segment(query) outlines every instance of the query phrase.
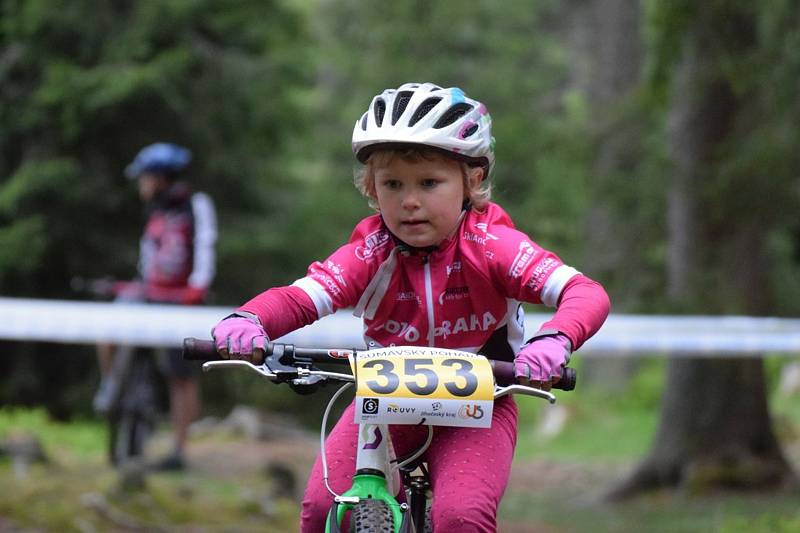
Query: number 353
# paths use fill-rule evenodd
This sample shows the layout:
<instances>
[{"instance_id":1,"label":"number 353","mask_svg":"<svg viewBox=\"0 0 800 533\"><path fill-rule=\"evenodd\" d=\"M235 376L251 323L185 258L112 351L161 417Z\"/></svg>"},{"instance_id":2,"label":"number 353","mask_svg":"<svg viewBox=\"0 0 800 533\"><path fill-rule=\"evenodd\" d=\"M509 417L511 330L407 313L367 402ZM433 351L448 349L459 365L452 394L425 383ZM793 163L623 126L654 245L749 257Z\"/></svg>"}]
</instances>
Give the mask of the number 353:
<instances>
[{"instance_id":1,"label":"number 353","mask_svg":"<svg viewBox=\"0 0 800 533\"><path fill-rule=\"evenodd\" d=\"M411 396L429 396L434 394L441 384L449 395L461 398L468 397L475 393L479 385L479 373L472 362L466 359L451 358L434 360L434 358L405 358L403 359L371 359L359 365L363 378L359 377L359 384L365 384L374 394L389 395L405 395L401 387L407 390Z\"/></svg>"}]
</instances>

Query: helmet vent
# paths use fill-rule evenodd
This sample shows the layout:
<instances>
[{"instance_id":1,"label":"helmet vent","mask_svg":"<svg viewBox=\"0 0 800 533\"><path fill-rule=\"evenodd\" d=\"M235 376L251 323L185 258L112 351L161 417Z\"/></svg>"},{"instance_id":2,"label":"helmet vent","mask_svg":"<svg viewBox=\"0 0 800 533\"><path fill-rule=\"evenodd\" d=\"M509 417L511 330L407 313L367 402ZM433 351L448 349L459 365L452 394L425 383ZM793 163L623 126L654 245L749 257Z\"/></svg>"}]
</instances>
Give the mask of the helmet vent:
<instances>
[{"instance_id":1,"label":"helmet vent","mask_svg":"<svg viewBox=\"0 0 800 533\"><path fill-rule=\"evenodd\" d=\"M441 97L431 97L422 102L414 113L409 121L409 127L413 126L421 119L426 115L441 101Z\"/></svg>"},{"instance_id":2,"label":"helmet vent","mask_svg":"<svg viewBox=\"0 0 800 533\"><path fill-rule=\"evenodd\" d=\"M479 127L477 123L472 125L464 131L461 135L462 139L466 139L472 135L477 131Z\"/></svg>"},{"instance_id":3,"label":"helmet vent","mask_svg":"<svg viewBox=\"0 0 800 533\"><path fill-rule=\"evenodd\" d=\"M413 94L413 91L403 91L398 93L396 97L392 114L392 125L394 125L405 110Z\"/></svg>"},{"instance_id":4,"label":"helmet vent","mask_svg":"<svg viewBox=\"0 0 800 533\"><path fill-rule=\"evenodd\" d=\"M469 112L474 107L470 104L462 102L454 105L446 111L433 126L433 128L438 129L443 128L452 124Z\"/></svg>"},{"instance_id":5,"label":"helmet vent","mask_svg":"<svg viewBox=\"0 0 800 533\"><path fill-rule=\"evenodd\" d=\"M381 127L385 113L386 107L385 101L382 99L377 99L375 103L374 108L375 120L378 127Z\"/></svg>"},{"instance_id":6,"label":"helmet vent","mask_svg":"<svg viewBox=\"0 0 800 533\"><path fill-rule=\"evenodd\" d=\"M361 129L364 131L368 130L367 129L368 113L364 113L360 122Z\"/></svg>"}]
</instances>

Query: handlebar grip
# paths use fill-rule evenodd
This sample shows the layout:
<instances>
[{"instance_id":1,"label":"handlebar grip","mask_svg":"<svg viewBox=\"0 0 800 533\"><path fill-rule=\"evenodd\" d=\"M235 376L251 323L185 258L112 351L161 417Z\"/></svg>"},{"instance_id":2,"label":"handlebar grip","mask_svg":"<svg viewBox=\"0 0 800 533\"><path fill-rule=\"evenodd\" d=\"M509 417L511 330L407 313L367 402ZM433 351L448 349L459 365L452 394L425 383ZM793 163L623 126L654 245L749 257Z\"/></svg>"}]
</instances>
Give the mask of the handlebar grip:
<instances>
[{"instance_id":1,"label":"handlebar grip","mask_svg":"<svg viewBox=\"0 0 800 533\"><path fill-rule=\"evenodd\" d=\"M515 368L512 362L494 360L490 360L497 383L501 385L509 385L517 382L515 375ZM577 378L577 374L574 368L562 368L562 374L560 380L552 386L552 388L566 391L570 391L575 389Z\"/></svg>"},{"instance_id":2,"label":"handlebar grip","mask_svg":"<svg viewBox=\"0 0 800 533\"><path fill-rule=\"evenodd\" d=\"M562 369L562 375L560 379L553 387L553 388L566 391L571 391L575 389L577 380L577 373L575 369L570 367L566 367Z\"/></svg>"},{"instance_id":3,"label":"handlebar grip","mask_svg":"<svg viewBox=\"0 0 800 533\"><path fill-rule=\"evenodd\" d=\"M183 342L183 358L186 360L194 360L205 361L222 359L218 353L214 344L214 341L194 338L185 338Z\"/></svg>"}]
</instances>

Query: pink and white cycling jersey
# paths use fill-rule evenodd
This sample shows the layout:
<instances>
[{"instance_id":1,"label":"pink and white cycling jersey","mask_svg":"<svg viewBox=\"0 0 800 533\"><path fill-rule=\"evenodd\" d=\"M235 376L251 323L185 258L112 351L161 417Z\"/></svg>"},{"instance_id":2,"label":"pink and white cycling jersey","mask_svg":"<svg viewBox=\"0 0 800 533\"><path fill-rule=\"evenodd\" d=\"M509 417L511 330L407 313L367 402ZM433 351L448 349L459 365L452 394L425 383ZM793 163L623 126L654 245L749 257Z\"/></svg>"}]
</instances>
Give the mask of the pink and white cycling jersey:
<instances>
[{"instance_id":1,"label":"pink and white cycling jersey","mask_svg":"<svg viewBox=\"0 0 800 533\"><path fill-rule=\"evenodd\" d=\"M354 307L356 316L363 316L365 341L368 347L399 345L428 345L476 352L490 346L489 357L512 360L523 342L523 320L522 301L556 307L565 287L576 276L593 282L515 229L510 217L498 205L491 203L482 211L467 209L454 235L429 252L411 251L394 239L377 214L363 219L356 227L348 243L337 250L325 261L312 263L306 276L292 284L311 297L319 319L341 308ZM575 349L594 332L587 331L567 331Z\"/></svg>"},{"instance_id":2,"label":"pink and white cycling jersey","mask_svg":"<svg viewBox=\"0 0 800 533\"><path fill-rule=\"evenodd\" d=\"M213 202L206 193L192 192L184 182L177 182L148 205L148 219L141 239L138 270L148 299L157 302L180 302L186 289L192 287L206 289L210 286L215 274L215 244L217 237L217 220Z\"/></svg>"}]
</instances>

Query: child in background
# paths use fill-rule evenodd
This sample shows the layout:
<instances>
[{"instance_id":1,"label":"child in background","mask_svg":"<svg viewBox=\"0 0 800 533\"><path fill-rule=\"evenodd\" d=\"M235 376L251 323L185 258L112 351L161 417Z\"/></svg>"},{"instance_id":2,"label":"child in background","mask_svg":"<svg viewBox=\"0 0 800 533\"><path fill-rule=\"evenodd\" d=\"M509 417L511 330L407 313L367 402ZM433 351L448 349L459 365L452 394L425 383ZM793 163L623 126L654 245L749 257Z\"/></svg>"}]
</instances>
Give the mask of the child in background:
<instances>
[{"instance_id":1,"label":"child in background","mask_svg":"<svg viewBox=\"0 0 800 533\"><path fill-rule=\"evenodd\" d=\"M494 141L487 107L455 88L442 88L432 84L409 83L375 96L365 114L356 122L352 139L353 154L364 165L355 182L377 213L358 222L348 242L323 261L311 264L306 275L289 286L267 289L217 324L212 333L222 356L261 361L263 341L277 338L342 308L353 307L364 322L364 341L369 348L402 345L432 346L480 353L491 359L514 361L517 377L523 383L547 389L558 379L571 354L598 330L609 313L609 299L603 288L518 231L505 211L490 200L488 178L494 163ZM491 428L436 427L426 457L433 489L432 520L435 532L496 532L496 510L508 481L517 433L517 408L511 395L496 401ZM329 483L339 493L348 489L355 469L356 428L352 403L345 411L327 439ZM319 456L306 489L301 518L302 532L322 532L332 498L323 485ZM394 449L399 457L418 448L427 439L427 426L391 426ZM546 305L556 309L553 317L525 342L521 302Z\"/></svg>"}]
</instances>

